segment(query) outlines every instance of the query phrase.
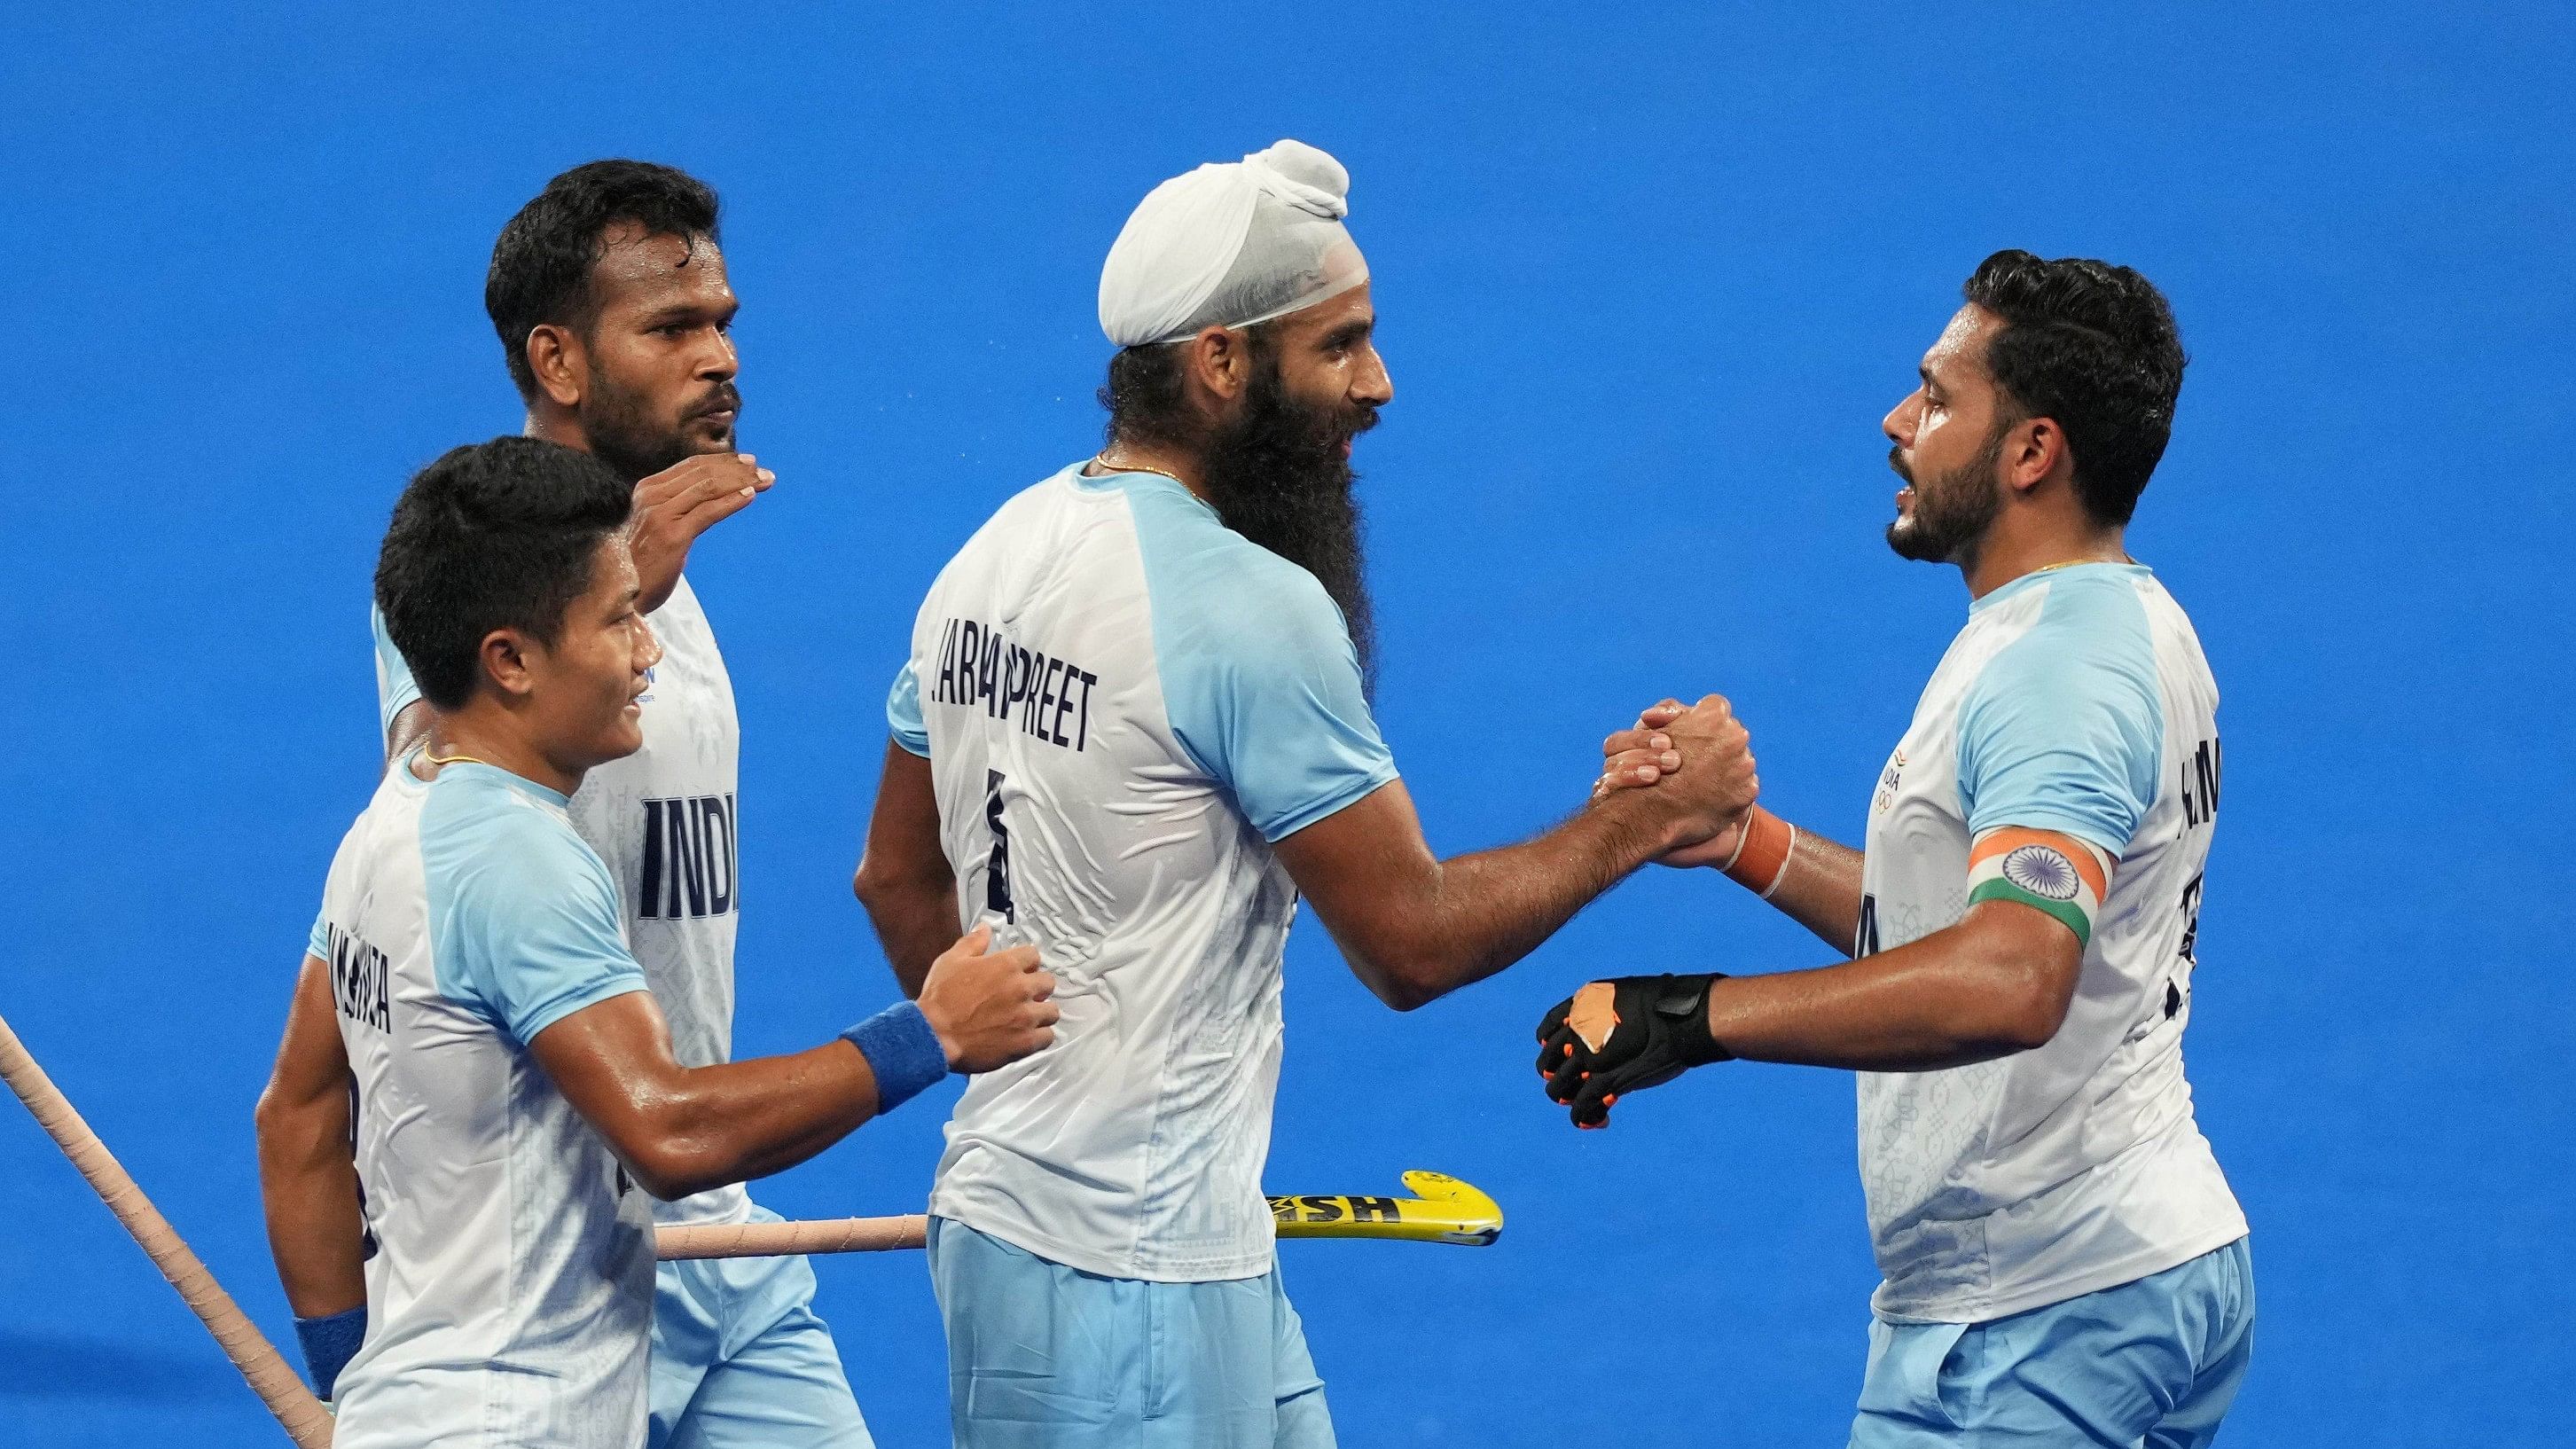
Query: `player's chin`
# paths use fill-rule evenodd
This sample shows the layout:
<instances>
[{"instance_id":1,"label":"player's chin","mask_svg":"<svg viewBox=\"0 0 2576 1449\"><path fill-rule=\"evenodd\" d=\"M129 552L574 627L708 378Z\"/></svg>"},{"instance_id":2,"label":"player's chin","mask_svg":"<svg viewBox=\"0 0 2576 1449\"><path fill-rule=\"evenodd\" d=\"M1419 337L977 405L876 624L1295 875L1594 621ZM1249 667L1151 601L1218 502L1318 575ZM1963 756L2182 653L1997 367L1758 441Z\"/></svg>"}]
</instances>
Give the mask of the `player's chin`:
<instances>
[{"instance_id":1,"label":"player's chin","mask_svg":"<svg viewBox=\"0 0 2576 1449\"><path fill-rule=\"evenodd\" d=\"M682 434L692 454L715 454L736 452L736 427L730 413L720 418L703 416L693 418L684 424Z\"/></svg>"},{"instance_id":2,"label":"player's chin","mask_svg":"<svg viewBox=\"0 0 2576 1449\"><path fill-rule=\"evenodd\" d=\"M621 708L614 722L602 734L598 742L600 759L604 761L621 758L634 753L644 745L640 701L631 701Z\"/></svg>"}]
</instances>

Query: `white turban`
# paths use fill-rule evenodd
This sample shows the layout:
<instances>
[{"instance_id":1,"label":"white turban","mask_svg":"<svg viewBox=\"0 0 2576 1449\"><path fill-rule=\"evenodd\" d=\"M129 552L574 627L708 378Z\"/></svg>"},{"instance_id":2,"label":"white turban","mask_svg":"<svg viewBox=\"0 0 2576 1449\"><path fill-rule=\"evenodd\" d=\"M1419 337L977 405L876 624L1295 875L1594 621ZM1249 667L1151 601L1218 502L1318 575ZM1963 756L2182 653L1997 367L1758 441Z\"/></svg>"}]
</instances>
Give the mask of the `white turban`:
<instances>
[{"instance_id":1,"label":"white turban","mask_svg":"<svg viewBox=\"0 0 2576 1449\"><path fill-rule=\"evenodd\" d=\"M1242 328L1337 296L1367 280L1367 265L1340 220L1347 215L1348 173L1331 155L1295 140L1283 140L1236 163L1211 163L1160 184L1137 206L1113 245L1103 269L1099 295L1099 319L1110 341L1123 347L1185 339L1211 325Z\"/></svg>"}]
</instances>

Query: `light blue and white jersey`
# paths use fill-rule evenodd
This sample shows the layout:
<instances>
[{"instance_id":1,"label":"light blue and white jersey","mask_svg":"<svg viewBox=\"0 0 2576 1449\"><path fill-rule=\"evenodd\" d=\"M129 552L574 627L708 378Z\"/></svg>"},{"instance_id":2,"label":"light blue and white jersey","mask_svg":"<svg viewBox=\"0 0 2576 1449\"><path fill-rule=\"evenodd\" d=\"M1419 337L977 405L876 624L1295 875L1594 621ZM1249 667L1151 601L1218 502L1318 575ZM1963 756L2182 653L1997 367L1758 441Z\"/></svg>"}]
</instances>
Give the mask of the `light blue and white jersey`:
<instances>
[{"instance_id":1,"label":"light blue and white jersey","mask_svg":"<svg viewBox=\"0 0 2576 1449\"><path fill-rule=\"evenodd\" d=\"M1397 771L1370 715L1345 620L1312 574L1226 529L1213 510L1172 479L1138 472L1086 479L1076 465L1009 500L941 572L921 611L887 710L895 740L932 761L945 853L958 878L960 927L990 920L1002 941L1035 944L1060 983L1057 1040L1047 1050L971 1082L950 1125L930 1210L1063 1265L1118 1278L1195 1282L1256 1277L1273 1267L1273 1222L1260 1188L1282 1045L1281 960L1297 894L1270 845L1393 781Z\"/></svg>"},{"instance_id":2,"label":"light blue and white jersey","mask_svg":"<svg viewBox=\"0 0 2576 1449\"><path fill-rule=\"evenodd\" d=\"M1858 955L1895 948L1957 923L1968 909L1971 841L2015 827L2071 835L2098 848L2113 865L2065 1024L2046 1046L1979 1064L1925 1073L1859 1073L1860 1163L1882 1283L1873 1306L1888 1319L1981 1323L2160 1273L2246 1235L2245 1219L2195 1121L2180 1048L2189 1015L2202 882L2219 796L2218 692L2189 618L2144 566L2097 564L2034 572L1980 598L1925 689L1910 727L1883 771L1869 811Z\"/></svg>"},{"instance_id":3,"label":"light blue and white jersey","mask_svg":"<svg viewBox=\"0 0 2576 1449\"><path fill-rule=\"evenodd\" d=\"M572 823L616 879L629 940L669 1026L675 1059L698 1068L729 1061L740 884L737 871L738 720L728 673L703 610L684 577L648 621L665 651L640 702L644 744L635 753L592 768L570 803ZM657 1221L674 1224L743 1222L752 1208L744 1186L732 1184L654 1207ZM378 612L374 620L381 729L420 695Z\"/></svg>"},{"instance_id":4,"label":"light blue and white jersey","mask_svg":"<svg viewBox=\"0 0 2576 1449\"><path fill-rule=\"evenodd\" d=\"M527 1043L572 1012L647 985L621 934L616 887L598 856L574 833L562 796L487 764L453 762L427 783L397 761L335 855L309 950L329 965L342 1037L356 1083L356 1159L367 1239L368 1338L338 1380L336 1449L399 1449L435 1445L632 1449L644 1434L655 1263L647 1199L536 1062Z\"/></svg>"}]
</instances>

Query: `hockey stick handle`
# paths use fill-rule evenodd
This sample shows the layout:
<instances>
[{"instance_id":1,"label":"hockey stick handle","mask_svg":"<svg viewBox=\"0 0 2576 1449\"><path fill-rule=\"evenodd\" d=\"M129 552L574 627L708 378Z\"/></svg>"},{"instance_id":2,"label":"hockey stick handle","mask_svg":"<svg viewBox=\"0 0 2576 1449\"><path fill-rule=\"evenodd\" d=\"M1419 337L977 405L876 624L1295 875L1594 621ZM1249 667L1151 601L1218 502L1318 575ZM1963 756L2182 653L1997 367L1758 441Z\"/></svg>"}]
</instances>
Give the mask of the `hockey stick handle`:
<instances>
[{"instance_id":1,"label":"hockey stick handle","mask_svg":"<svg viewBox=\"0 0 2576 1449\"><path fill-rule=\"evenodd\" d=\"M923 1248L926 1242L927 1218L919 1214L900 1216L660 1227L656 1231L656 1256L663 1261L696 1259L886 1251Z\"/></svg>"},{"instance_id":2,"label":"hockey stick handle","mask_svg":"<svg viewBox=\"0 0 2576 1449\"><path fill-rule=\"evenodd\" d=\"M199 1319L300 1449L328 1449L334 1429L331 1415L306 1388L300 1377L223 1289L37 1063L5 1020L0 1018L0 1075Z\"/></svg>"}]
</instances>

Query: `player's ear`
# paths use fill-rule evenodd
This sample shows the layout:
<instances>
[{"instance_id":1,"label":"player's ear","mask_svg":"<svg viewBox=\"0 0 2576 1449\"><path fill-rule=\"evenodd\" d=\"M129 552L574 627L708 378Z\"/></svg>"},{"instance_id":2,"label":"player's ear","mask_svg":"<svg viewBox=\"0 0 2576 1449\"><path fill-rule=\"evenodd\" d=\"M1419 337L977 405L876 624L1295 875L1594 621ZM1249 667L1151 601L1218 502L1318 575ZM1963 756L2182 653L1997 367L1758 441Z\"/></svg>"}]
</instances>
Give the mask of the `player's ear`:
<instances>
[{"instance_id":1,"label":"player's ear","mask_svg":"<svg viewBox=\"0 0 2576 1449\"><path fill-rule=\"evenodd\" d=\"M2005 483L2016 494L2027 495L2063 468L2071 468L2071 457L2062 428L2052 418L2038 417L2015 424L2008 433L2002 453Z\"/></svg>"},{"instance_id":2,"label":"player's ear","mask_svg":"<svg viewBox=\"0 0 2576 1449\"><path fill-rule=\"evenodd\" d=\"M587 369L581 338L574 329L557 324L542 323L531 329L525 344L526 359L539 391L558 407L571 409L580 403Z\"/></svg>"},{"instance_id":3,"label":"player's ear","mask_svg":"<svg viewBox=\"0 0 2576 1449\"><path fill-rule=\"evenodd\" d=\"M1210 326L1186 343L1188 357L1185 370L1198 389L1202 390L1221 408L1242 396L1250 382L1250 355L1244 336L1219 326Z\"/></svg>"},{"instance_id":4,"label":"player's ear","mask_svg":"<svg viewBox=\"0 0 2576 1449\"><path fill-rule=\"evenodd\" d=\"M534 680L530 657L534 651L531 641L516 629L493 630L480 642L479 659L484 674L505 698L523 698L532 692Z\"/></svg>"}]
</instances>

